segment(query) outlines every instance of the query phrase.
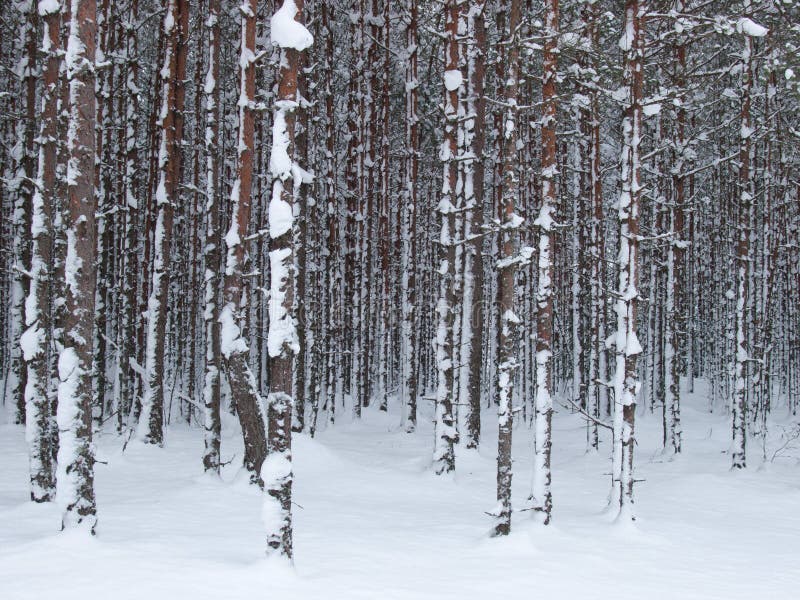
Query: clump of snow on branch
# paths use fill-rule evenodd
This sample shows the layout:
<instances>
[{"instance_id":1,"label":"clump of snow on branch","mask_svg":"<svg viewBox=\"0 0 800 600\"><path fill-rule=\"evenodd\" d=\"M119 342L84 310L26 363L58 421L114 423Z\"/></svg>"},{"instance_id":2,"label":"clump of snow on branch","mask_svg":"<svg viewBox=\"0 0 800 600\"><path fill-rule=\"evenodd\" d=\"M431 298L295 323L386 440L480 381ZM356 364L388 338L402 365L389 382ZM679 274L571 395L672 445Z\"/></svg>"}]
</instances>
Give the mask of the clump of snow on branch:
<instances>
[{"instance_id":1,"label":"clump of snow on branch","mask_svg":"<svg viewBox=\"0 0 800 600\"><path fill-rule=\"evenodd\" d=\"M751 37L762 37L766 36L769 30L763 26L746 17L742 17L737 23L736 28L737 32L744 34Z\"/></svg>"}]
</instances>

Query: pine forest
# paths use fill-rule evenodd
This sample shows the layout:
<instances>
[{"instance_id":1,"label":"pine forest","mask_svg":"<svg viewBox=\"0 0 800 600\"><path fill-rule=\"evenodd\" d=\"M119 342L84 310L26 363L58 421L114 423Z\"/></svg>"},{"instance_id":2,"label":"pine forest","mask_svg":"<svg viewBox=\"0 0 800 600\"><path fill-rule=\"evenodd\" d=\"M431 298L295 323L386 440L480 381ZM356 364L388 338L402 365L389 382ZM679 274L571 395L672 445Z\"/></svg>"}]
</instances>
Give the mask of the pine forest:
<instances>
[{"instance_id":1,"label":"pine forest","mask_svg":"<svg viewBox=\"0 0 800 600\"><path fill-rule=\"evenodd\" d=\"M800 3L785 0L0 0L0 598L63 598L486 599L490 598L711 599L794 598L800 582Z\"/></svg>"}]
</instances>

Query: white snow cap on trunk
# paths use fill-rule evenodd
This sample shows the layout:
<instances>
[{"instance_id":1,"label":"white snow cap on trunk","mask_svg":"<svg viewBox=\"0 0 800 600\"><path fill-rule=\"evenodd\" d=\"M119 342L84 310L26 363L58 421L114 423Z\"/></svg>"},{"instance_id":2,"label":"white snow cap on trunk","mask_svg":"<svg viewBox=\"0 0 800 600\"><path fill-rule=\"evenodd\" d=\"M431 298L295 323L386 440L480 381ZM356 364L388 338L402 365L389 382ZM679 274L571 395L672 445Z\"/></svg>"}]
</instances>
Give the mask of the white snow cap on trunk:
<instances>
[{"instance_id":1,"label":"white snow cap on trunk","mask_svg":"<svg viewBox=\"0 0 800 600\"><path fill-rule=\"evenodd\" d=\"M298 10L294 0L284 0L280 9L275 13L271 19L271 40L273 44L285 48L292 48L299 51L303 51L311 46L314 40L313 35L300 23L294 20Z\"/></svg>"},{"instance_id":2,"label":"white snow cap on trunk","mask_svg":"<svg viewBox=\"0 0 800 600\"><path fill-rule=\"evenodd\" d=\"M38 8L38 14L41 16L47 16L47 15L59 12L61 8L59 0L39 0L37 8Z\"/></svg>"},{"instance_id":3,"label":"white snow cap on trunk","mask_svg":"<svg viewBox=\"0 0 800 600\"><path fill-rule=\"evenodd\" d=\"M454 91L458 89L462 84L463 78L461 71L457 69L445 71L444 76L444 81L446 89L450 91Z\"/></svg>"}]
</instances>

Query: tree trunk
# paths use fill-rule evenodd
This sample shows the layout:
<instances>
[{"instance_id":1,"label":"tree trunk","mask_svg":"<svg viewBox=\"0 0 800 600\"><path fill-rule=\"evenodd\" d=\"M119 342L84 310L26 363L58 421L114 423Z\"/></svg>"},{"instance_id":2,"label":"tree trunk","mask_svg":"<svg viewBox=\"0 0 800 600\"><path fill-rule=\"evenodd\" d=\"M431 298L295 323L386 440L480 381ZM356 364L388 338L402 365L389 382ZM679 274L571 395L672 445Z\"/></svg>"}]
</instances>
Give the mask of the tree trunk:
<instances>
[{"instance_id":1,"label":"tree trunk","mask_svg":"<svg viewBox=\"0 0 800 600\"><path fill-rule=\"evenodd\" d=\"M538 264L536 363L536 385L534 415L535 436L534 445L534 465L532 501L535 516L544 524L549 524L552 510L551 477L551 434L553 382L552 366L553 348L553 280L552 231L557 203L556 182L558 167L556 132L557 128L557 99L556 90L558 46L558 0L547 0L545 10L543 82L542 151L542 205L535 223L539 230Z\"/></svg>"},{"instance_id":2,"label":"tree trunk","mask_svg":"<svg viewBox=\"0 0 800 600\"><path fill-rule=\"evenodd\" d=\"M94 266L95 242L95 205L94 186L96 101L94 79L96 4L93 0L73 0L69 39L65 56L69 89L69 125L72 135L67 136L70 170L68 181L67 234L67 249L65 266L66 298L64 346L60 355L57 419L60 435L58 456L57 497L63 509L62 527L86 527L93 533L96 525L96 508L94 490L94 460L91 411L92 381L91 376L95 278Z\"/></svg>"},{"instance_id":3,"label":"tree trunk","mask_svg":"<svg viewBox=\"0 0 800 600\"><path fill-rule=\"evenodd\" d=\"M293 361L299 349L294 311L295 278L292 243L294 231L293 206L306 173L294 160L296 112L300 107L297 85L302 51L311 46L313 38L303 25L303 0L285 0L272 18L272 43L281 47L280 71L273 129L273 141L270 165L274 180L272 198L269 205L270 227L270 320L268 338L270 361L270 374L268 404L269 433L268 440L269 455L263 467L262 474L269 498L264 509L269 551L291 558L293 553L291 504L292 486L291 430L293 402Z\"/></svg>"}]
</instances>

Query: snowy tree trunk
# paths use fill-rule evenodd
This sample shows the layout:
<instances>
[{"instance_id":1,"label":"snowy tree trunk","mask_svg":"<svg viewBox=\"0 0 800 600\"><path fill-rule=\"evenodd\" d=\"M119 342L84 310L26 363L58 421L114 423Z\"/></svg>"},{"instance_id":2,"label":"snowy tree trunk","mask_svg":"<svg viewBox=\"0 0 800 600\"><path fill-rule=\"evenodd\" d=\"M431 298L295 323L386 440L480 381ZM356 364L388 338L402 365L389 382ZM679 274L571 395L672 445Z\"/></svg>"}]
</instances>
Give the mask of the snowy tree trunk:
<instances>
[{"instance_id":1,"label":"snowy tree trunk","mask_svg":"<svg viewBox=\"0 0 800 600\"><path fill-rule=\"evenodd\" d=\"M291 558L293 553L291 504L292 482L291 430L293 403L293 362L299 347L294 313L295 275L292 244L294 223L293 209L301 184L310 182L310 176L294 161L296 112L300 107L297 84L302 52L313 44L313 37L303 25L303 0L285 0L271 19L271 42L281 48L280 70L273 129L272 153L269 164L274 178L272 197L269 204L270 250L270 319L268 337L270 368L268 407L269 428L268 455L261 472L268 495L263 512L266 528L269 551Z\"/></svg>"},{"instance_id":2,"label":"snowy tree trunk","mask_svg":"<svg viewBox=\"0 0 800 600\"><path fill-rule=\"evenodd\" d=\"M416 275L417 253L417 217L419 161L418 88L418 7L417 0L407 0L408 22L406 27L405 132L406 154L403 187L404 198L402 283L403 293L403 362L402 366L403 388L402 400L404 425L407 432L415 431L417 424L418 353L417 349L418 331L417 282Z\"/></svg>"},{"instance_id":3,"label":"snowy tree trunk","mask_svg":"<svg viewBox=\"0 0 800 600\"><path fill-rule=\"evenodd\" d=\"M681 353L684 345L686 325L686 297L684 291L684 259L686 242L682 239L684 234L685 177L683 171L688 151L686 135L686 96L685 92L686 60L686 39L681 35L674 49L676 72L676 90L679 95L680 102L676 111L676 148L673 181L673 205L671 209L671 231L673 236L668 251L668 279L666 315L667 332L665 332L665 358L669 379L664 407L667 425L667 441L672 452L681 453L681 435L680 412L681 390ZM675 8L679 15L685 12L685 0L676 0Z\"/></svg>"},{"instance_id":4,"label":"snowy tree trunk","mask_svg":"<svg viewBox=\"0 0 800 600\"><path fill-rule=\"evenodd\" d=\"M204 408L204 446L203 463L205 471L219 473L220 465L221 425L220 406L221 396L220 387L221 349L218 298L218 271L220 267L220 233L219 180L220 172L218 139L220 134L219 117L220 89L218 84L220 57L220 0L209 0L208 15L206 19L208 64L204 87L205 109L206 201L204 213L206 218L204 291L205 357L205 366L203 390Z\"/></svg>"},{"instance_id":5,"label":"snowy tree trunk","mask_svg":"<svg viewBox=\"0 0 800 600\"><path fill-rule=\"evenodd\" d=\"M58 455L57 498L63 510L62 527L82 526L93 532L96 525L96 508L94 490L94 460L91 412L92 381L91 375L95 277L94 269L95 219L94 176L95 150L95 101L94 72L96 21L96 3L92 0L72 0L70 25L66 56L66 64L69 87L69 129L67 139L69 158L68 166L67 248L65 267L66 297L64 348L60 352L57 420L60 434Z\"/></svg>"},{"instance_id":6,"label":"snowy tree trunk","mask_svg":"<svg viewBox=\"0 0 800 600\"><path fill-rule=\"evenodd\" d=\"M26 329L21 338L23 357L27 364L27 380L25 392L26 438L29 445L31 500L38 502L54 500L56 483L55 478L54 450L57 443L57 428L54 422L54 405L50 390L51 381L49 355L52 339L52 326L50 319L52 224L52 211L55 204L56 177L59 143L58 120L60 49L60 2L41 3L39 10L44 26L42 47L46 55L42 73L43 85L38 171L33 199L32 240L30 288L25 311Z\"/></svg>"},{"instance_id":7,"label":"snowy tree trunk","mask_svg":"<svg viewBox=\"0 0 800 600\"><path fill-rule=\"evenodd\" d=\"M556 182L558 167L556 132L557 126L557 102L556 89L558 45L558 0L548 0L545 6L543 85L542 150L542 205L538 216L534 223L539 230L538 253L537 324L536 381L534 416L535 435L534 442L534 468L531 501L535 516L544 524L549 524L552 509L551 478L551 433L553 382L552 366L553 346L553 281L552 230L557 201Z\"/></svg>"},{"instance_id":8,"label":"snowy tree trunk","mask_svg":"<svg viewBox=\"0 0 800 600\"><path fill-rule=\"evenodd\" d=\"M147 310L147 320L143 396L137 432L138 439L150 444L163 444L165 343L166 335L167 306L169 287L169 267L174 207L177 201L176 161L180 159L176 136L176 85L179 3L186 0L168 0L162 33L164 41L164 62L160 72L161 82L161 98L158 119L160 141L157 159L157 185L155 195L156 212L153 242L153 260Z\"/></svg>"},{"instance_id":9,"label":"snowy tree trunk","mask_svg":"<svg viewBox=\"0 0 800 600\"><path fill-rule=\"evenodd\" d=\"M378 351L378 377L379 409L384 412L388 410L390 335L390 286L391 282L390 249L391 240L389 231L391 175L390 146L390 99L389 88L391 68L391 49L390 4L389 0L384 0L381 27L383 51L383 64L380 118L381 123L380 168L381 183L379 201L379 209L380 213L378 237L380 246L381 272L382 289L380 305L380 337Z\"/></svg>"},{"instance_id":10,"label":"snowy tree trunk","mask_svg":"<svg viewBox=\"0 0 800 600\"><path fill-rule=\"evenodd\" d=\"M240 89L239 87L238 169L231 193L230 214L230 227L225 236L226 256L224 290L224 304L220 312L220 351L225 361L232 401L236 407L244 440L244 464L252 482L261 485L260 473L267 449L264 420L260 406L260 398L255 379L249 367L249 348L242 330L247 304L244 292L243 270L245 262L245 241L251 216L254 138L255 64L257 0L250 0L241 6Z\"/></svg>"},{"instance_id":11,"label":"snowy tree trunk","mask_svg":"<svg viewBox=\"0 0 800 600\"><path fill-rule=\"evenodd\" d=\"M137 251L139 201L137 177L139 173L137 142L137 132L139 120L138 56L138 49L135 25L138 14L138 0L134 0L130 8L126 39L126 64L125 163L124 167L125 219L124 262L125 266L121 312L121 335L119 357L120 382L118 408L118 430L122 432L123 424L133 411L137 375L130 362L136 358L136 314L137 288L140 265Z\"/></svg>"},{"instance_id":12,"label":"snowy tree trunk","mask_svg":"<svg viewBox=\"0 0 800 600\"><path fill-rule=\"evenodd\" d=\"M515 330L520 321L515 312L515 272L518 259L515 255L516 232L524 220L515 212L519 194L517 130L520 48L520 26L521 0L511 0L509 12L509 46L506 65L507 70L503 98L505 105L503 167L503 188L500 218L501 235L497 265L499 290L497 291L500 329L498 349L498 399L497 506L493 512L494 520L494 536L510 534L512 509L511 500L512 466L513 396L514 377L518 364L515 348Z\"/></svg>"},{"instance_id":13,"label":"snowy tree trunk","mask_svg":"<svg viewBox=\"0 0 800 600\"><path fill-rule=\"evenodd\" d=\"M616 497L619 501L619 518L633 520L633 473L634 425L636 398L641 386L637 377L637 357L642 351L636 332L639 267L639 210L641 191L640 145L642 136L642 93L644 41L643 18L645 7L639 0L625 0L625 26L620 45L624 53L623 80L627 95L624 108L623 131L620 180L622 188L617 204L617 214L619 227L618 285L614 310L617 317L617 327L615 336L614 413L614 484L618 489Z\"/></svg>"},{"instance_id":14,"label":"snowy tree trunk","mask_svg":"<svg viewBox=\"0 0 800 600\"><path fill-rule=\"evenodd\" d=\"M443 163L443 182L441 199L437 207L441 217L440 239L439 297L436 309L438 317L436 332L436 357L437 379L434 456L433 461L434 472L438 475L455 471L454 443L457 436L453 412L455 373L453 361L454 283L454 272L456 260L456 241L454 237L456 219L454 203L458 173L457 152L458 105L462 77L458 62L459 52L457 34L459 9L457 0L448 0L444 6L445 33L444 112L444 137L439 155Z\"/></svg>"},{"instance_id":15,"label":"snowy tree trunk","mask_svg":"<svg viewBox=\"0 0 800 600\"><path fill-rule=\"evenodd\" d=\"M747 372L749 357L747 346L748 307L751 253L750 242L752 224L751 219L751 206L753 194L753 184L751 172L751 136L753 132L751 121L751 97L753 73L752 55L753 51L753 41L749 31L744 31L744 44L741 59L741 96L738 197L738 219L736 253L737 284L735 299L735 349L734 384L732 408L732 435L731 456L733 469L742 469L746 467L747 409ZM744 10L746 19L750 9L750 0L745 0Z\"/></svg>"},{"instance_id":16,"label":"snowy tree trunk","mask_svg":"<svg viewBox=\"0 0 800 600\"><path fill-rule=\"evenodd\" d=\"M25 392L27 385L27 369L20 342L26 323L25 310L30 284L28 275L31 259L32 202L37 164L35 149L36 123L36 87L37 77L36 66L38 30L38 3L31 0L16 3L22 20L17 43L24 50L16 70L20 79L25 116L17 121L14 145L17 171L13 182L15 197L12 219L15 225L13 249L13 276L11 294L10 318L12 347L11 352L11 387L14 410L14 422L20 424L26 423L25 407Z\"/></svg>"},{"instance_id":17,"label":"snowy tree trunk","mask_svg":"<svg viewBox=\"0 0 800 600\"><path fill-rule=\"evenodd\" d=\"M340 334L342 327L341 319L343 312L341 290L343 284L341 266L342 251L339 240L343 237L340 233L341 223L337 190L336 159L335 148L336 130L333 87L334 71L334 37L332 23L334 16L334 9L324 2L321 8L321 24L325 38L325 57L324 61L325 81L325 134L326 142L324 190L327 201L328 232L327 237L326 274L328 279L327 336L325 343L327 368L326 387L326 406L329 422L334 423L337 397L341 387L342 362L341 357L343 348ZM310 432L313 437L316 430L317 418L313 414Z\"/></svg>"},{"instance_id":18,"label":"snowy tree trunk","mask_svg":"<svg viewBox=\"0 0 800 600\"><path fill-rule=\"evenodd\" d=\"M486 40L485 23L486 0L472 0L468 6L467 25L466 71L467 75L466 106L464 121L464 158L462 163L464 174L465 219L464 238L468 245L464 257L464 281L461 335L463 341L460 361L463 366L461 402L467 406L465 421L465 444L467 448L477 448L480 442L481 424L481 377L483 366L482 340L484 315L483 306L483 285L484 279L482 254L483 238L483 176L484 168L483 157L485 137L485 102L484 93Z\"/></svg>"}]
</instances>

